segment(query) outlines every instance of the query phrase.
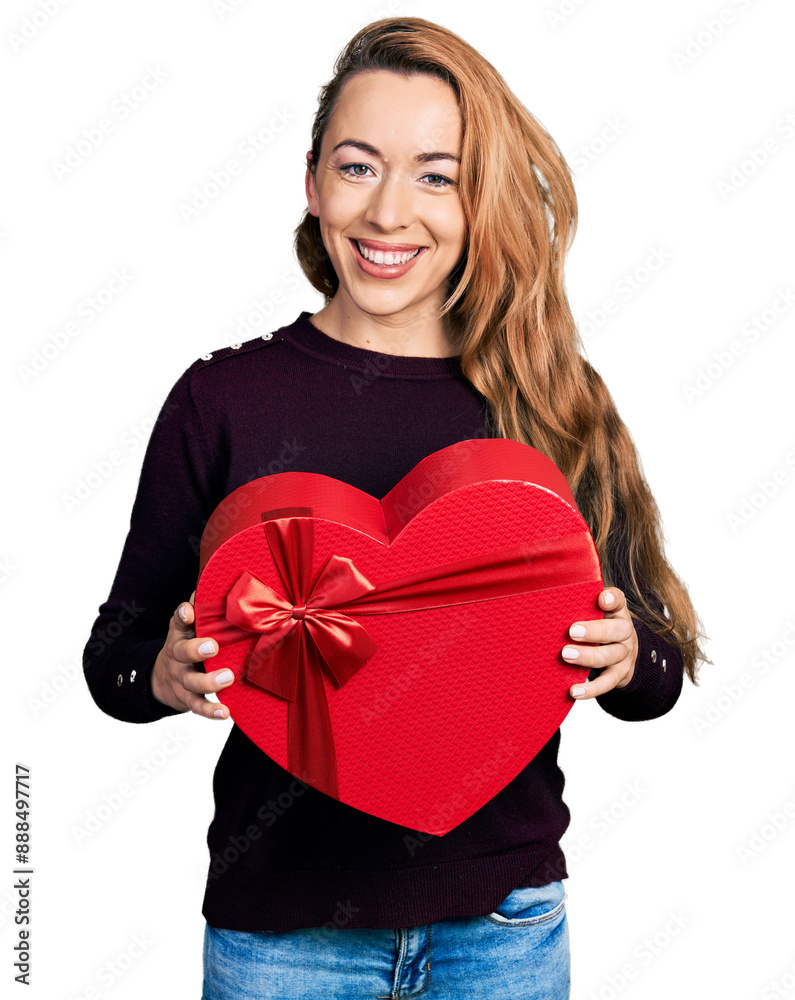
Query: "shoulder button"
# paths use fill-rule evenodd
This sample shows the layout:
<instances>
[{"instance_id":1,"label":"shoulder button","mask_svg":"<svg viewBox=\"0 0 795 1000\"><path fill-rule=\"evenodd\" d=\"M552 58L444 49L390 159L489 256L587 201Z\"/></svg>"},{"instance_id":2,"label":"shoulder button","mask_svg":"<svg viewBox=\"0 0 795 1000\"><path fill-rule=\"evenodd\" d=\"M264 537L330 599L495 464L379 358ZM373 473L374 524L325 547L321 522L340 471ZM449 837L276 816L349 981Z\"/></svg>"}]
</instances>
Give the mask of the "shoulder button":
<instances>
[{"instance_id":1,"label":"shoulder button","mask_svg":"<svg viewBox=\"0 0 795 1000\"><path fill-rule=\"evenodd\" d=\"M239 341L223 347L217 348L213 351L209 351L195 360L190 368L192 372L206 367L209 362L217 363L231 357L236 351L241 355L252 350L257 350L259 345L277 343L282 339L277 332L264 334L246 341Z\"/></svg>"}]
</instances>

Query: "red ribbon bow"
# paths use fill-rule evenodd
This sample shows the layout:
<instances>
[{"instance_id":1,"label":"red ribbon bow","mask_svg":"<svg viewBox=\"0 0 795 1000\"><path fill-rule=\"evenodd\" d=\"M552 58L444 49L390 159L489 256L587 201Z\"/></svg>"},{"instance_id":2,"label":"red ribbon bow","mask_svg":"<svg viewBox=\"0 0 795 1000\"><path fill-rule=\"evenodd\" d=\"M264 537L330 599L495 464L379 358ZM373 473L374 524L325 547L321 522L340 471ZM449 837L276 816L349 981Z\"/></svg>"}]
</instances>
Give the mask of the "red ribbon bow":
<instances>
[{"instance_id":1,"label":"red ribbon bow","mask_svg":"<svg viewBox=\"0 0 795 1000\"><path fill-rule=\"evenodd\" d=\"M208 632L218 640L220 646L249 638L252 632L259 636L248 658L245 680L288 701L288 771L332 797L340 799L332 727L322 672L339 689L371 658L378 648L357 617L464 604L601 579L598 558L591 548L588 530L513 547L406 576L377 587L347 557L331 556L310 588L310 579L314 539L314 522L311 516L288 516L263 520L263 527L285 591L285 597L244 568L222 602L201 602L196 611L219 620L208 623Z\"/></svg>"}]
</instances>

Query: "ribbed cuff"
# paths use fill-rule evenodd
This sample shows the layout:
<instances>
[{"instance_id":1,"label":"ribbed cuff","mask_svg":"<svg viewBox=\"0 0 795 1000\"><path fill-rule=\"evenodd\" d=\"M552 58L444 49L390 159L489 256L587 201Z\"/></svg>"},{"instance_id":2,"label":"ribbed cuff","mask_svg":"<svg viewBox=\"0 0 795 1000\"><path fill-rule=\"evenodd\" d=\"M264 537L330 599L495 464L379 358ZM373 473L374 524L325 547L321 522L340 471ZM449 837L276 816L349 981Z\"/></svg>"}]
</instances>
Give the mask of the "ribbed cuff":
<instances>
[{"instance_id":1,"label":"ribbed cuff","mask_svg":"<svg viewBox=\"0 0 795 1000\"><path fill-rule=\"evenodd\" d=\"M597 696L596 700L609 714L626 721L643 721L661 716L672 708L681 690L683 665L679 648L655 634L645 623L638 619L633 619L638 641L638 651L633 675L628 684L621 688L614 688L602 695Z\"/></svg>"},{"instance_id":2,"label":"ribbed cuff","mask_svg":"<svg viewBox=\"0 0 795 1000\"><path fill-rule=\"evenodd\" d=\"M181 714L180 710L174 709L155 699L151 689L151 675L158 655L163 645L161 637L132 644L116 651L117 655L107 664L103 664L102 676L92 678L90 689L97 705L107 714L122 721L134 723L148 723L172 715ZM91 670L90 660L84 667L87 677Z\"/></svg>"}]
</instances>

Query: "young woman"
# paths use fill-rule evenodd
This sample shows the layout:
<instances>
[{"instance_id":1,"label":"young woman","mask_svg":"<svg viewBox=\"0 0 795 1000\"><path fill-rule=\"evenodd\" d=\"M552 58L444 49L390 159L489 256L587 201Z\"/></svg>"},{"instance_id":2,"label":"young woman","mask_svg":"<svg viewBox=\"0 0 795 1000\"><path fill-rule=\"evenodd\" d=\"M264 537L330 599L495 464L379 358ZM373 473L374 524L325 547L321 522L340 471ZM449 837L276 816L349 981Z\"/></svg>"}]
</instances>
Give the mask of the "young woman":
<instances>
[{"instance_id":1,"label":"young woman","mask_svg":"<svg viewBox=\"0 0 795 1000\"><path fill-rule=\"evenodd\" d=\"M563 263L577 224L571 173L553 140L483 57L452 32L420 18L390 18L363 27L342 52L321 95L307 158L307 210L296 231L295 248L304 273L325 298L324 308L260 338L215 351L195 361L173 386L149 442L119 570L92 631L115 637L86 647L85 673L94 698L104 711L126 721L147 722L184 711L222 720L229 710L206 697L235 681L229 670L211 670L217 642L193 631L193 596L202 528L220 499L255 477L290 470L321 472L382 498L422 457L458 441L485 436L511 437L541 450L560 467L595 538L606 585L592 619L573 624L561 661L591 668L587 683L571 687L572 698L596 700L621 720L651 719L672 709L686 673L696 683L698 622L685 588L663 555L659 511L642 475L632 440L601 378L584 358L564 290ZM360 812L291 777L233 725L214 774L215 814L208 833L210 861L205 899L204 998L475 996L555 999L569 997L569 945L563 879L569 877L559 842L570 821L557 759L560 729L524 770L485 806L443 837L424 835ZM133 600L138 612L109 634Z\"/></svg>"}]
</instances>

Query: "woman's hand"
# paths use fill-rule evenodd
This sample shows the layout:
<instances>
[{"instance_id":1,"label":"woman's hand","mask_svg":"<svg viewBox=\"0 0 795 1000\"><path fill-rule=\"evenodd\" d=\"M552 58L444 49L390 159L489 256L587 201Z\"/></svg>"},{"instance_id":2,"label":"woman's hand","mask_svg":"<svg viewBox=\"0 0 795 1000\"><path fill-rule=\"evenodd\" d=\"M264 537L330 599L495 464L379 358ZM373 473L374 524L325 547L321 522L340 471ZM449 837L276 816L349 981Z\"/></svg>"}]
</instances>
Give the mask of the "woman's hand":
<instances>
[{"instance_id":1,"label":"woman's hand","mask_svg":"<svg viewBox=\"0 0 795 1000\"><path fill-rule=\"evenodd\" d=\"M573 666L603 669L597 678L574 685L570 690L571 695L579 700L603 694L612 689L625 687L633 677L638 650L637 634L626 604L624 592L617 588L609 588L599 595L600 606L608 613L604 619L576 622L569 630L570 636L578 641L566 645L561 652L564 660ZM570 656L571 651L578 655Z\"/></svg>"},{"instance_id":2,"label":"woman's hand","mask_svg":"<svg viewBox=\"0 0 795 1000\"><path fill-rule=\"evenodd\" d=\"M189 601L179 605L171 619L167 639L155 662L152 674L152 693L157 700L175 709L183 711L189 710L209 718L227 718L229 713L226 706L207 700L204 694L228 687L234 680L234 674L228 668L206 674L195 665L217 654L218 646L214 640L203 637L197 638L193 627L195 589Z\"/></svg>"}]
</instances>

